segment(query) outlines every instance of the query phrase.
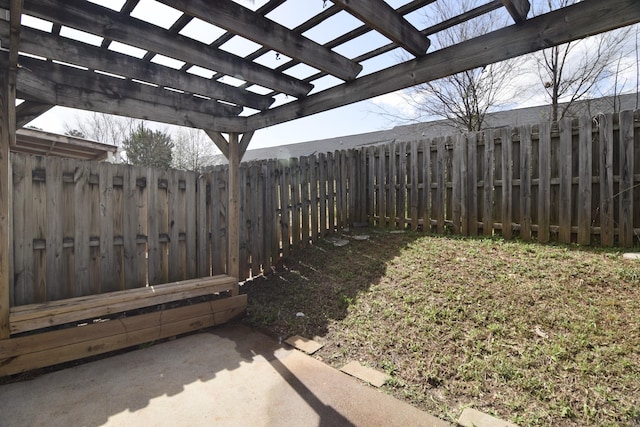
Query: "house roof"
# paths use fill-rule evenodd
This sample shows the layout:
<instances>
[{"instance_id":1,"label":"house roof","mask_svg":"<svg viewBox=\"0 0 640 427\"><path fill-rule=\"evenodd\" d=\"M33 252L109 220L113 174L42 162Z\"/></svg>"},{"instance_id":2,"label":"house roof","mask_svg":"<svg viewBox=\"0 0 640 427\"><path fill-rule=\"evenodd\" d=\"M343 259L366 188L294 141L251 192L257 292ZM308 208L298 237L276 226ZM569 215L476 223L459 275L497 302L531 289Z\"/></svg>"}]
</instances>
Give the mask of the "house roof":
<instances>
[{"instance_id":1,"label":"house roof","mask_svg":"<svg viewBox=\"0 0 640 427\"><path fill-rule=\"evenodd\" d=\"M408 0L396 8L391 0L320 0L304 3L304 19L291 28L277 16L279 8L295 6L293 0L216 0L214 4L203 0L122 0L109 2L93 0L0 0L5 19L0 19L0 64L8 76L8 105L12 105L15 97L26 100L15 110L15 123L18 128L53 106L58 105L235 134L249 134L255 130L388 93L459 72L631 24L640 21L640 3L635 0L585 0L531 19L529 0L492 0L477 8L425 28L418 28L407 19L410 14L426 11L435 0ZM511 16L511 24L456 45L435 48L430 44L430 35L502 8ZM355 55L340 53L343 46L371 33L382 36L386 41L376 49ZM373 61L400 49L409 56L403 63L372 70L366 67ZM334 18L347 14L355 25L331 27ZM252 44L247 54L227 47L237 40ZM39 21L38 29L20 23L24 15ZM194 36L193 28L199 25L209 37ZM324 34L323 29L333 29L328 41L312 33ZM276 59L264 66L265 58Z\"/></svg>"},{"instance_id":2,"label":"house roof","mask_svg":"<svg viewBox=\"0 0 640 427\"><path fill-rule=\"evenodd\" d=\"M16 135L16 144L10 147L11 152L21 153L34 155L59 157L86 160L104 160L108 158L109 153L116 153L117 147L113 145L106 144L81 138L47 132L39 130L25 128L17 130Z\"/></svg>"}]
</instances>

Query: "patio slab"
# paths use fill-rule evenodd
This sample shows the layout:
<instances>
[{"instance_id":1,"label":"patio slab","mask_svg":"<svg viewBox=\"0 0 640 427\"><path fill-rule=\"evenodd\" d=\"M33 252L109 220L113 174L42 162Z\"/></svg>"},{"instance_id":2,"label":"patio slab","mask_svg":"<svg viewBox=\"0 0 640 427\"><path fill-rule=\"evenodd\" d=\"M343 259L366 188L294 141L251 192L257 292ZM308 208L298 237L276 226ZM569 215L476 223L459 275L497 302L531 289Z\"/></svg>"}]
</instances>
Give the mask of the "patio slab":
<instances>
[{"instance_id":1,"label":"patio slab","mask_svg":"<svg viewBox=\"0 0 640 427\"><path fill-rule=\"evenodd\" d=\"M28 381L0 385L0 427L71 426L217 426L428 426L441 427L449 424L379 391L297 350L285 348L266 336L238 323L233 323L211 330L40 376Z\"/></svg>"}]
</instances>

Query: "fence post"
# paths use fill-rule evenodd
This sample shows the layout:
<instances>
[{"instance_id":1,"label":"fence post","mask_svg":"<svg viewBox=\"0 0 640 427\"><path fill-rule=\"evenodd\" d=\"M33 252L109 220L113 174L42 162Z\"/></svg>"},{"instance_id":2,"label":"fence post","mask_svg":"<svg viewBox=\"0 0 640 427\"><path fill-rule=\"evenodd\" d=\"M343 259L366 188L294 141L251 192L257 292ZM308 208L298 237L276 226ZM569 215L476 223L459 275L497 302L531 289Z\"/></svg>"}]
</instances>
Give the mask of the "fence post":
<instances>
[{"instance_id":1,"label":"fence post","mask_svg":"<svg viewBox=\"0 0 640 427\"><path fill-rule=\"evenodd\" d=\"M238 133L229 133L229 152L228 161L229 165L228 172L228 184L229 188L228 192L227 225L228 251L228 261L227 272L231 277L239 278L239 242L240 238L239 231L239 223L240 207L239 203L240 183L239 168L240 160L238 138ZM238 294L237 286L232 293L234 295Z\"/></svg>"}]
</instances>

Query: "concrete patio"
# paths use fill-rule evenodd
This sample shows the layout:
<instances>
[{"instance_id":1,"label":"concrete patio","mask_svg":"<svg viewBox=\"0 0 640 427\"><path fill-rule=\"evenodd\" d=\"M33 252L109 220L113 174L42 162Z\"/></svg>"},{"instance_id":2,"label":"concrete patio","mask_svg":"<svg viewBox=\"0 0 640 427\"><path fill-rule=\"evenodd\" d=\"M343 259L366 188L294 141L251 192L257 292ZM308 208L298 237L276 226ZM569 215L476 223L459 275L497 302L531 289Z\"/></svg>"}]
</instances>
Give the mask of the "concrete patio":
<instances>
[{"instance_id":1,"label":"concrete patio","mask_svg":"<svg viewBox=\"0 0 640 427\"><path fill-rule=\"evenodd\" d=\"M233 323L211 330L40 376L31 380L0 385L0 427L66 426L364 426L444 426L448 424L294 349L279 344L270 338L240 324Z\"/></svg>"}]
</instances>

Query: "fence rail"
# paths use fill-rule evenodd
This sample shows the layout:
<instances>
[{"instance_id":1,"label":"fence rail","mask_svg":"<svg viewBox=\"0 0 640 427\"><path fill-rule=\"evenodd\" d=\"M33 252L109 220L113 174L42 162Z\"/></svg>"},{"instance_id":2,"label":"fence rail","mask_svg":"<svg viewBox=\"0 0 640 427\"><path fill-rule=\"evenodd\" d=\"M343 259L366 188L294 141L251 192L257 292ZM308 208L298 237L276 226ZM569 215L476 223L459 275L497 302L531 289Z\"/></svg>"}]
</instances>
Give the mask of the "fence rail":
<instances>
[{"instance_id":1,"label":"fence rail","mask_svg":"<svg viewBox=\"0 0 640 427\"><path fill-rule=\"evenodd\" d=\"M388 144L293 159L243 163L240 168L240 281L272 267L294 248L305 246L330 233L361 222L380 228L410 229L465 235L500 235L506 238L608 246L640 246L640 112L625 112L575 120L563 119L559 123L488 130L469 134ZM11 304L17 306L226 273L226 216L228 179L226 166L217 167L206 174L27 156L13 154L11 160L13 190Z\"/></svg>"}]
</instances>

